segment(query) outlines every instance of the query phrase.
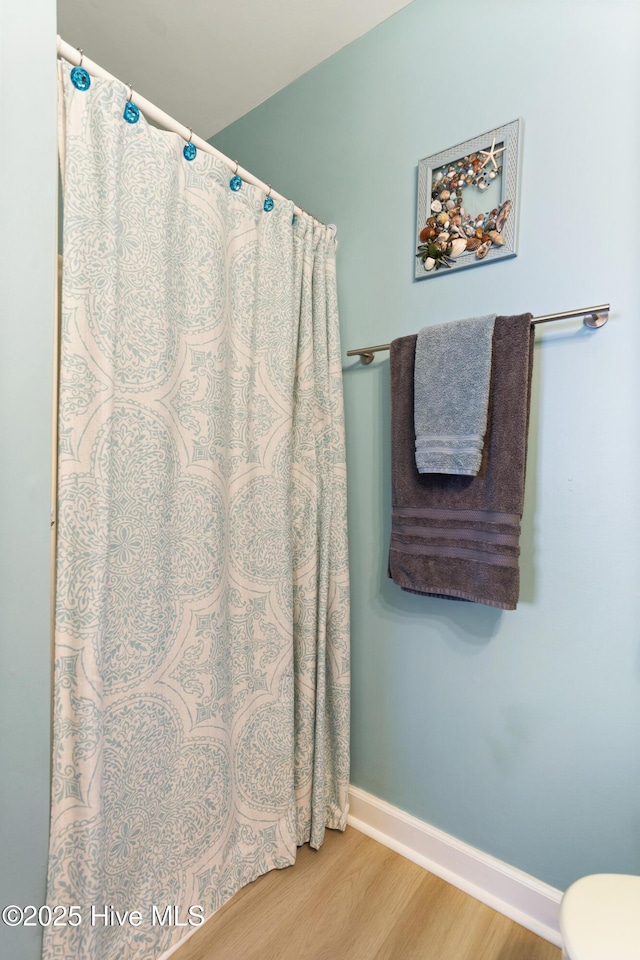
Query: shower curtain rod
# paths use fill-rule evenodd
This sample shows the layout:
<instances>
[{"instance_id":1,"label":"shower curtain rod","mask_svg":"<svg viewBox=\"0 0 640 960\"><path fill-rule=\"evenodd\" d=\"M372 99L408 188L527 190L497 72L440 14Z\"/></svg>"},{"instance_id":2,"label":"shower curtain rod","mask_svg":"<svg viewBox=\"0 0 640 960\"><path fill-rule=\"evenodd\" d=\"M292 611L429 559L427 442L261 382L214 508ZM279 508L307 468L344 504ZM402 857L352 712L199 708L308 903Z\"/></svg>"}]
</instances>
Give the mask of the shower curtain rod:
<instances>
[{"instance_id":1,"label":"shower curtain rod","mask_svg":"<svg viewBox=\"0 0 640 960\"><path fill-rule=\"evenodd\" d=\"M584 324L592 328L597 328L602 326L607 322L611 304L602 304L600 305L568 311L555 313L532 318L531 325L584 316ZM369 347L354 349L347 351L347 356L360 356L362 363L369 364L373 361L375 353L390 350L390 343Z\"/></svg>"},{"instance_id":2,"label":"shower curtain rod","mask_svg":"<svg viewBox=\"0 0 640 960\"><path fill-rule=\"evenodd\" d=\"M166 130L176 133L186 141L190 140L199 149L218 158L243 180L256 186L276 200L288 200L286 198L222 153L145 98L132 89L131 98L145 116ZM57 55L77 67L81 63L89 73L103 79L121 81L57 35ZM315 217L294 204L294 214L307 213L315 221L321 225L326 226ZM332 224L327 227L337 234L337 228Z\"/></svg>"}]
</instances>

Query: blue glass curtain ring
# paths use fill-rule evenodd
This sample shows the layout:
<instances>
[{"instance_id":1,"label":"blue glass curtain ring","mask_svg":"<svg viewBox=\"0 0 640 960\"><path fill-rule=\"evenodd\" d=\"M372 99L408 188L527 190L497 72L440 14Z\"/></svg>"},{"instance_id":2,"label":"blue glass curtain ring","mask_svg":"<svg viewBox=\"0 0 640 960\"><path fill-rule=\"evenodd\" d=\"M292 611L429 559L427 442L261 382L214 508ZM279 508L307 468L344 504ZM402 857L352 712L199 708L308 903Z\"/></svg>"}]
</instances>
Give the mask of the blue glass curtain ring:
<instances>
[{"instance_id":1,"label":"blue glass curtain ring","mask_svg":"<svg viewBox=\"0 0 640 960\"><path fill-rule=\"evenodd\" d=\"M90 87L91 81L90 75L82 66L83 56L83 52L79 47L80 57L80 64L72 69L70 73L70 77L71 81L76 88L81 91L85 91Z\"/></svg>"},{"instance_id":2,"label":"blue glass curtain ring","mask_svg":"<svg viewBox=\"0 0 640 960\"><path fill-rule=\"evenodd\" d=\"M232 191L236 192L240 190L243 182L237 173L239 166L238 161L235 161L235 165L236 163L234 174L229 182L229 186Z\"/></svg>"},{"instance_id":3,"label":"blue glass curtain ring","mask_svg":"<svg viewBox=\"0 0 640 960\"><path fill-rule=\"evenodd\" d=\"M269 212L274 208L274 201L270 194L271 194L271 187L269 184L269 192L264 201L263 207L264 211Z\"/></svg>"},{"instance_id":4,"label":"blue glass curtain ring","mask_svg":"<svg viewBox=\"0 0 640 960\"><path fill-rule=\"evenodd\" d=\"M197 149L195 145L191 142L193 133L192 129L190 127L190 134L188 142L185 145L183 149L183 154L186 160L191 161L194 159L197 153Z\"/></svg>"},{"instance_id":5,"label":"blue glass curtain ring","mask_svg":"<svg viewBox=\"0 0 640 960\"><path fill-rule=\"evenodd\" d=\"M126 122L130 124L134 124L138 122L140 114L139 108L132 101L132 88L131 84L128 84L129 88L129 96L125 105L123 116Z\"/></svg>"}]
</instances>

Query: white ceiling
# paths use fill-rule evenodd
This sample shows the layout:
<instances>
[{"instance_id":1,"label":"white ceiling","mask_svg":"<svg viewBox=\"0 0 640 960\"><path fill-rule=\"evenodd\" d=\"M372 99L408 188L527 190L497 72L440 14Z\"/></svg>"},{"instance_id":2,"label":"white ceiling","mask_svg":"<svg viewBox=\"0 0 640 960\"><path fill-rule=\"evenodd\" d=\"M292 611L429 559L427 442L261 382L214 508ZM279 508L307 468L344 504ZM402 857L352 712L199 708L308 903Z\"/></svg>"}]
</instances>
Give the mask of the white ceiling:
<instances>
[{"instance_id":1,"label":"white ceiling","mask_svg":"<svg viewBox=\"0 0 640 960\"><path fill-rule=\"evenodd\" d=\"M407 0L225 0L58 0L58 32L67 43L83 49L87 56L202 137L207 139L304 73L408 4Z\"/></svg>"}]
</instances>

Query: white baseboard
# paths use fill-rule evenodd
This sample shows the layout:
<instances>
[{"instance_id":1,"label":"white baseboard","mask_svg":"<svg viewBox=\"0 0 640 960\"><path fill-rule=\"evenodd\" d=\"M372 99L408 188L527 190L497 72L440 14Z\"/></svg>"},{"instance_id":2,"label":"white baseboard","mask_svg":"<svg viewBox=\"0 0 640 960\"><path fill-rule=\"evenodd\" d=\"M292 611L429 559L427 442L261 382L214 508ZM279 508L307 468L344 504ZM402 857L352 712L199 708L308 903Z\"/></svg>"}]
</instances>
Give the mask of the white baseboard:
<instances>
[{"instance_id":1,"label":"white baseboard","mask_svg":"<svg viewBox=\"0 0 640 960\"><path fill-rule=\"evenodd\" d=\"M351 786L349 824L355 828L467 893L550 942L561 946L559 927L559 905L562 893L532 876L473 847L357 787Z\"/></svg>"}]
</instances>

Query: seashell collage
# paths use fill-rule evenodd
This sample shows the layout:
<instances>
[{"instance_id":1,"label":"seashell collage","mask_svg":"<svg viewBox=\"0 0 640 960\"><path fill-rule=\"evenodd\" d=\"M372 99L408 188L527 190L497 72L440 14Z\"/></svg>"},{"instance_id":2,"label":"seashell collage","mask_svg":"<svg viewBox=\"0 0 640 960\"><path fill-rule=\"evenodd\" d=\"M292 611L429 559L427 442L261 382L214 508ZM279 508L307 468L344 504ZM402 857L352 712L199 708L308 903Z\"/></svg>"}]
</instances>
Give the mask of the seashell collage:
<instances>
[{"instance_id":1,"label":"seashell collage","mask_svg":"<svg viewBox=\"0 0 640 960\"><path fill-rule=\"evenodd\" d=\"M427 272L436 271L442 267L451 267L456 259L465 255L474 255L477 260L484 259L492 247L502 247L505 243L502 231L513 206L512 201L507 199L497 207L473 217L464 207L464 191L472 187L483 192L502 175L502 167L496 160L505 149L504 144L495 142L495 136L491 148L471 153L433 172L431 188L430 215L419 233L417 255Z\"/></svg>"}]
</instances>

